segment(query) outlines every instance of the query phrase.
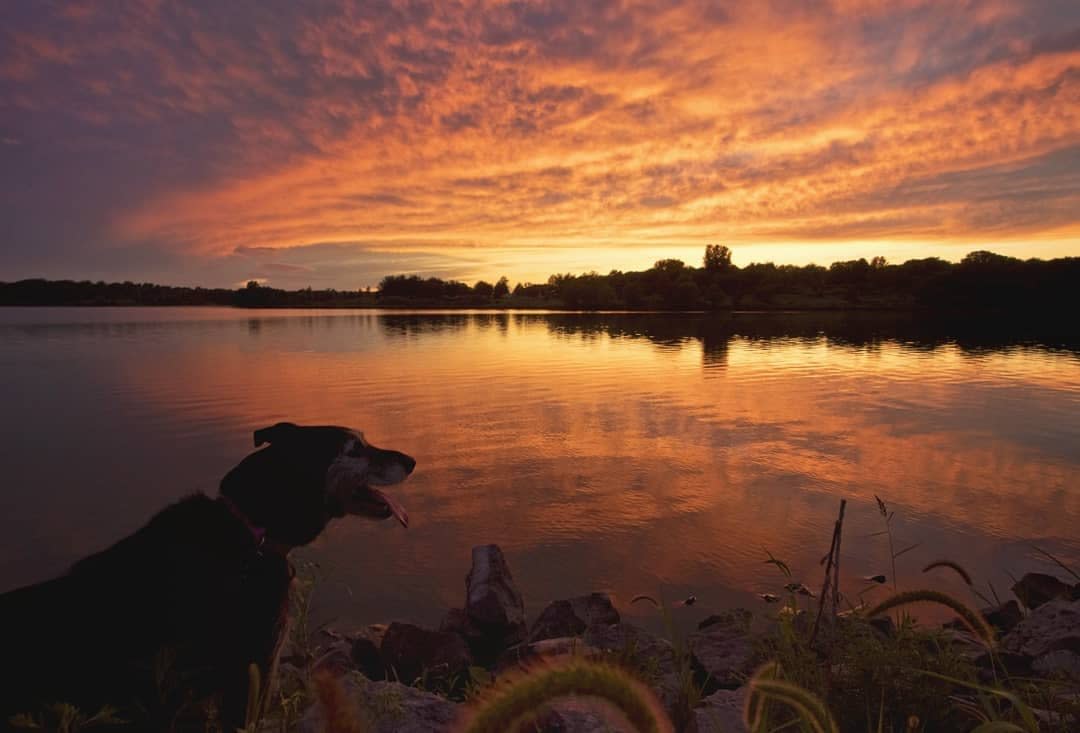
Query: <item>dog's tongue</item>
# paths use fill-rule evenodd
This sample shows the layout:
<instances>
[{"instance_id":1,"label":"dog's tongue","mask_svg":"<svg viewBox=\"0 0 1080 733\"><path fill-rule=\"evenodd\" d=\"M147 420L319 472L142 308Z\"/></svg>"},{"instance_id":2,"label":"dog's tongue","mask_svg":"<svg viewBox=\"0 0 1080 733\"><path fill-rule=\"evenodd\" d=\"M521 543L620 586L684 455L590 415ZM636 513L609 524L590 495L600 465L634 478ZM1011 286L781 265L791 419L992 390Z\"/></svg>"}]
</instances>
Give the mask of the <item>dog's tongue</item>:
<instances>
[{"instance_id":1,"label":"dog's tongue","mask_svg":"<svg viewBox=\"0 0 1080 733\"><path fill-rule=\"evenodd\" d=\"M385 503L402 526L407 528L409 520L406 510L397 501L387 494L374 487L368 487L369 491L378 499Z\"/></svg>"}]
</instances>

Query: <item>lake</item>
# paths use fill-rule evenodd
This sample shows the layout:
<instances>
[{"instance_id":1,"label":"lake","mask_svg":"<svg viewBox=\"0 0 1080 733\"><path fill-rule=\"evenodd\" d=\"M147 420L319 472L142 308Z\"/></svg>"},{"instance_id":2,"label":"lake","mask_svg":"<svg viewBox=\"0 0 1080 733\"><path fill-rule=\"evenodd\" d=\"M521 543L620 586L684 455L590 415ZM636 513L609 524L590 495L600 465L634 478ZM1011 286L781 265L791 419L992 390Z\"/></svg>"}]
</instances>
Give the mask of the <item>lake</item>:
<instances>
[{"instance_id":1,"label":"lake","mask_svg":"<svg viewBox=\"0 0 1080 733\"><path fill-rule=\"evenodd\" d=\"M972 597L949 571L920 572L927 562L947 557L967 567L984 593L1006 593L1012 575L1055 568L1033 545L1080 566L1080 352L1075 339L983 322L977 325L926 324L906 316L502 313L189 309L26 309L0 309L0 439L0 591L42 580L143 525L162 506L194 491L214 492L221 476L252 449L252 431L280 420L361 428L372 443L405 451L419 460L415 474L394 492L410 511L412 527L358 520L337 522L299 557L318 565L318 617L342 625L401 619L436 625L445 608L462 605L471 545L498 542L506 553L532 618L552 599L600 589L614 593L621 611L652 624L648 609L628 603L639 592L699 600L681 612L688 621L733 604L763 607L756 593L777 591L784 581L766 561L767 551L789 563L796 579L817 587L841 497L848 499L842 568L850 598L866 587L860 577L893 571L874 494L888 503L896 552L917 545L897 560L900 587L932 587Z\"/></svg>"}]
</instances>

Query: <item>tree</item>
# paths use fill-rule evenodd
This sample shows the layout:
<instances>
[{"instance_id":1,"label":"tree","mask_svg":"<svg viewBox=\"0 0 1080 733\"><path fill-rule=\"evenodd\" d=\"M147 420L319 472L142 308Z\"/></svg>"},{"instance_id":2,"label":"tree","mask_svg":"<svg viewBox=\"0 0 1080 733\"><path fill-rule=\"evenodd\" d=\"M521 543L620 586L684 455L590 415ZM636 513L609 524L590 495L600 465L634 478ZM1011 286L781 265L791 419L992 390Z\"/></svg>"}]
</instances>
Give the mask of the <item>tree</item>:
<instances>
[{"instance_id":1,"label":"tree","mask_svg":"<svg viewBox=\"0 0 1080 733\"><path fill-rule=\"evenodd\" d=\"M886 258L883 256L876 256L871 259L870 264L871 269L878 270L884 269L888 265Z\"/></svg>"},{"instance_id":2,"label":"tree","mask_svg":"<svg viewBox=\"0 0 1080 733\"><path fill-rule=\"evenodd\" d=\"M493 288L493 297L496 299L500 299L508 296L510 292L508 280L505 276L501 276Z\"/></svg>"},{"instance_id":3,"label":"tree","mask_svg":"<svg viewBox=\"0 0 1080 733\"><path fill-rule=\"evenodd\" d=\"M720 271L730 269L732 265L731 260L731 251L727 246L716 244L707 244L704 257L704 266L706 270L713 271Z\"/></svg>"},{"instance_id":4,"label":"tree","mask_svg":"<svg viewBox=\"0 0 1080 733\"><path fill-rule=\"evenodd\" d=\"M473 288L474 294L479 297L488 300L492 298L494 290L494 285L482 280L476 283Z\"/></svg>"},{"instance_id":5,"label":"tree","mask_svg":"<svg viewBox=\"0 0 1080 733\"><path fill-rule=\"evenodd\" d=\"M682 272L685 268L685 263L677 259L664 259L654 262L653 270L669 275L675 276Z\"/></svg>"}]
</instances>

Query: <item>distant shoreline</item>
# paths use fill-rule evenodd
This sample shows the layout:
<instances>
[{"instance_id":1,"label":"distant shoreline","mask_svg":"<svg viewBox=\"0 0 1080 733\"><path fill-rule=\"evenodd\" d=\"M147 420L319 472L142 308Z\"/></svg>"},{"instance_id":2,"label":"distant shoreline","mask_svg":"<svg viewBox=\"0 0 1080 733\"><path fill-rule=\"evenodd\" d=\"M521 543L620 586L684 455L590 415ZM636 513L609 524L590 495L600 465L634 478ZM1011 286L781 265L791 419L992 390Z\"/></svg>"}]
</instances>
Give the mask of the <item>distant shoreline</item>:
<instances>
[{"instance_id":1,"label":"distant shoreline","mask_svg":"<svg viewBox=\"0 0 1080 733\"><path fill-rule=\"evenodd\" d=\"M0 306L126 307L131 306L210 306L248 308L352 309L371 308L392 311L410 309L475 310L497 312L510 310L664 312L863 312L1051 315L1073 312L1075 308L1075 284L1080 281L1080 257L1020 260L985 251L972 252L955 264L935 257L892 264L880 257L832 263L831 267L753 264L741 268L732 264L730 249L719 245L708 245L702 267L689 266L679 260L660 260L645 271L551 275L545 283L511 283L503 276L494 283L481 280L474 284L415 275L387 275L376 289L279 289L253 280L237 289L169 286L146 283L32 279L0 283Z\"/></svg>"}]
</instances>

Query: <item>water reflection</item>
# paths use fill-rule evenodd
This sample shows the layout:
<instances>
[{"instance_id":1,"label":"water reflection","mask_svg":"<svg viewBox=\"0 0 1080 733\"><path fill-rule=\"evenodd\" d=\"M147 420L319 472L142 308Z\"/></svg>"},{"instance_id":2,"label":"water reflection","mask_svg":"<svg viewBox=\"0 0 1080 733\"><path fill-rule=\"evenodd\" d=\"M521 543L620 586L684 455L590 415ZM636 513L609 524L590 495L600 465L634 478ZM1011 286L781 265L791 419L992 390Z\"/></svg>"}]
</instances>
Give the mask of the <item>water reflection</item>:
<instances>
[{"instance_id":1,"label":"water reflection","mask_svg":"<svg viewBox=\"0 0 1080 733\"><path fill-rule=\"evenodd\" d=\"M459 603L470 545L497 541L505 547L533 612L556 596L606 587L625 599L665 584L673 596L697 594L701 613L772 588L761 547L767 547L812 581L840 497L850 498L847 573L867 576L887 567L887 550L868 536L880 529L872 494L885 496L897 511L895 530L902 541L923 543L910 562L949 556L1002 588L1012 574L1042 565L1024 543L1031 538L1065 558L1080 561L1080 499L1075 484L1080 457L1080 359L1073 336L892 317L631 314L251 312L205 310L26 314L0 317L0 400L6 407L0 468L9 487L0 501L0 586L5 588L40 578L137 527L166 502L197 489L212 490L218 478L250 448L250 430L280 419L348 424L419 458L419 470L401 490L415 522L408 532L366 523L338 524L310 551L332 574L322 591L323 609L364 621L403 617L433 624L444 607ZM924 582L912 571L903 582Z\"/></svg>"}]
</instances>

